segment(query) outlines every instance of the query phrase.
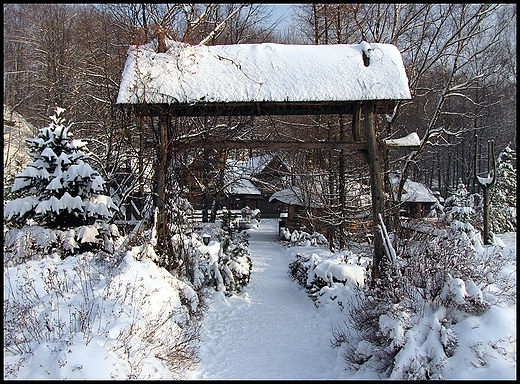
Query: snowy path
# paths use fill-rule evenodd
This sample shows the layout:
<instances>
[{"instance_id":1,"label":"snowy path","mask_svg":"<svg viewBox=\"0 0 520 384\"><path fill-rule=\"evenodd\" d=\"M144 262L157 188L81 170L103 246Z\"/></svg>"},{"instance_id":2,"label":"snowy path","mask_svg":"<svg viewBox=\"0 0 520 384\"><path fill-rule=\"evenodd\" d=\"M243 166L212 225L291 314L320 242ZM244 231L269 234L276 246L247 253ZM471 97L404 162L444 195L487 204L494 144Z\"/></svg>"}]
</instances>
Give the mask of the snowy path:
<instances>
[{"instance_id":1,"label":"snowy path","mask_svg":"<svg viewBox=\"0 0 520 384\"><path fill-rule=\"evenodd\" d=\"M216 295L204 323L206 337L201 347L201 361L193 379L337 379L334 367L338 353L330 345L330 326L328 321L323 319L306 293L298 284L290 279L287 273L292 253L277 242L277 220L262 220L258 228L250 230L249 248L253 266L250 283L241 294L230 298L223 298Z\"/></svg>"}]
</instances>

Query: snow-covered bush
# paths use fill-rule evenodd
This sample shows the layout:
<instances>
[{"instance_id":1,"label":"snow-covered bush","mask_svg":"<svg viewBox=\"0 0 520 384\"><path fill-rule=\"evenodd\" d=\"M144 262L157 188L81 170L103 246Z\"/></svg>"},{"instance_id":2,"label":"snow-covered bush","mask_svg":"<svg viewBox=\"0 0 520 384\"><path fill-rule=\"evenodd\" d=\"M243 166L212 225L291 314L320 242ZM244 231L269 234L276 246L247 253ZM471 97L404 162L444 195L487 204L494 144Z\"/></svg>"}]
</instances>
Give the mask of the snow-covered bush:
<instances>
[{"instance_id":1,"label":"snow-covered bush","mask_svg":"<svg viewBox=\"0 0 520 384\"><path fill-rule=\"evenodd\" d=\"M249 282L252 269L252 263L248 248L248 243L247 234L236 235L230 234L229 227L225 230L217 223L207 223L198 235L199 241L198 254L194 262L194 274L197 278L198 285L203 286L210 287L218 291L222 291L228 296L242 291ZM200 242L204 235L212 239L207 245Z\"/></svg>"},{"instance_id":2,"label":"snow-covered bush","mask_svg":"<svg viewBox=\"0 0 520 384\"><path fill-rule=\"evenodd\" d=\"M89 240L92 243L98 244L97 234L103 232L103 244L102 249L108 253L112 254L122 241L117 226L113 224L97 223L90 226L84 226L63 230L46 228L39 226L25 226L20 229L11 229L6 232L4 236L4 266L12 266L30 260L47 257L47 255L54 254L62 257L68 255L81 253L78 250L82 248L77 239Z\"/></svg>"},{"instance_id":3,"label":"snow-covered bush","mask_svg":"<svg viewBox=\"0 0 520 384\"><path fill-rule=\"evenodd\" d=\"M222 252L219 255L219 270L222 277L226 292L230 294L234 292L241 292L243 289L249 282L252 269L252 263L248 248L248 241L246 236L235 236L233 239L229 238L225 238L221 248Z\"/></svg>"},{"instance_id":4,"label":"snow-covered bush","mask_svg":"<svg viewBox=\"0 0 520 384\"><path fill-rule=\"evenodd\" d=\"M249 283L250 276L252 269L252 262L248 250L247 234L236 234L229 221L230 215L223 215L222 223L206 223L203 229L195 230L193 222L190 218L193 209L190 203L185 199L178 197L171 200L167 206L172 244L172 253L154 253L152 260L172 273L177 277L188 281L201 293L201 288L210 287L219 291L223 291L228 295L242 291L243 287ZM146 231L144 235L144 242L154 246L154 225L151 230ZM204 234L209 235L214 240L209 247L203 244L202 239Z\"/></svg>"},{"instance_id":5,"label":"snow-covered bush","mask_svg":"<svg viewBox=\"0 0 520 384\"><path fill-rule=\"evenodd\" d=\"M72 124L67 125L63 116L65 110L57 107L54 115L50 117L51 123L47 127L40 129L36 137L26 140L31 150L32 162L28 163L24 170L16 176L11 191L15 198L7 202L4 208L4 221L15 230L27 226L40 226L44 228L55 229L66 233L68 248L64 250L65 255L108 247L109 239L115 234L114 229L108 225L108 221L118 209L109 197L103 194L104 181L98 173L92 169L88 163L89 156L86 152L86 143L80 140L72 140L70 129ZM56 237L63 235L57 232ZM28 234L21 234L22 238Z\"/></svg>"},{"instance_id":6,"label":"snow-covered bush","mask_svg":"<svg viewBox=\"0 0 520 384\"><path fill-rule=\"evenodd\" d=\"M353 263L345 262L345 255L333 255L330 257L323 257L314 252L309 255L298 253L293 261L289 265L289 276L295 280L309 292L315 299L320 296L320 291L325 287L329 287L335 283L339 283L354 289L363 286L365 282L365 268Z\"/></svg>"},{"instance_id":7,"label":"snow-covered bush","mask_svg":"<svg viewBox=\"0 0 520 384\"><path fill-rule=\"evenodd\" d=\"M516 287L512 287L508 278L500 274L504 264L501 253L492 248L477 250L467 236L453 228L449 227L442 231L432 226L430 234L423 225L419 231L415 228L395 239L397 254L396 263L384 262L378 280L374 287L368 283L344 306L348 315L344 327L339 327L334 330L335 345L343 347L343 356L350 369L359 370L366 364L378 371L384 377L395 379L442 379L442 367L457 348L457 336L454 326L466 317L482 315L496 299L496 290L502 291L503 297L510 299L516 295Z\"/></svg>"},{"instance_id":8,"label":"snow-covered bush","mask_svg":"<svg viewBox=\"0 0 520 384\"><path fill-rule=\"evenodd\" d=\"M283 228L281 235L282 239L290 241L292 245L307 246L316 246L328 244L328 242L325 236L319 232L315 232L311 234L302 230L301 231L295 230L291 231L287 228Z\"/></svg>"},{"instance_id":9,"label":"snow-covered bush","mask_svg":"<svg viewBox=\"0 0 520 384\"><path fill-rule=\"evenodd\" d=\"M176 278L152 262L154 248L144 245L120 254L117 260L103 252L87 252L64 259L53 258L53 254L15 266L4 268L4 379L73 379L96 378L107 379L105 366L100 372L98 364L110 366L112 379L145 379L161 377L165 379L175 378L197 362L197 345L200 340L200 323L196 314L201 312L201 303L197 294L190 285ZM82 349L88 349L91 356L94 349L100 360L79 360ZM18 377L18 371L23 365L32 377ZM45 359L44 367L37 363Z\"/></svg>"},{"instance_id":10,"label":"snow-covered bush","mask_svg":"<svg viewBox=\"0 0 520 384\"><path fill-rule=\"evenodd\" d=\"M465 223L469 223L479 208L481 201L480 195L476 194L471 194L467 189L464 183L459 179L456 190L445 200L444 206L444 210L447 216L448 221L456 220Z\"/></svg>"},{"instance_id":11,"label":"snow-covered bush","mask_svg":"<svg viewBox=\"0 0 520 384\"><path fill-rule=\"evenodd\" d=\"M497 167L494 186L490 190L490 213L491 228L494 233L516 232L517 224L517 177L515 163L516 165L516 152L508 145L498 156Z\"/></svg>"},{"instance_id":12,"label":"snow-covered bush","mask_svg":"<svg viewBox=\"0 0 520 384\"><path fill-rule=\"evenodd\" d=\"M472 194L468 192L463 182L459 180L457 190L445 200L445 214L442 218L449 223L453 231L458 232L460 236L468 238L474 247L480 251L482 246L482 238L480 232L475 227L480 227L482 222L482 212L483 208L481 196L478 193Z\"/></svg>"}]
</instances>

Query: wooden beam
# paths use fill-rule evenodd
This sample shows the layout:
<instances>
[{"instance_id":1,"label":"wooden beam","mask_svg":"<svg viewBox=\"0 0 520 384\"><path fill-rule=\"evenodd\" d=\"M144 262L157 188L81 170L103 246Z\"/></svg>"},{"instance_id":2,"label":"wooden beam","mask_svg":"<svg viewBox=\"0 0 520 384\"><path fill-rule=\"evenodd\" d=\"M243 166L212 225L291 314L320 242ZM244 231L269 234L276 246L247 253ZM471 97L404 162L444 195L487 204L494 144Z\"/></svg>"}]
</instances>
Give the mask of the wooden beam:
<instances>
[{"instance_id":1,"label":"wooden beam","mask_svg":"<svg viewBox=\"0 0 520 384\"><path fill-rule=\"evenodd\" d=\"M361 132L360 128L361 122L361 104L360 102L353 105L352 124L352 136L354 141L361 141Z\"/></svg>"},{"instance_id":2,"label":"wooden beam","mask_svg":"<svg viewBox=\"0 0 520 384\"><path fill-rule=\"evenodd\" d=\"M421 148L420 147L419 145L399 145L395 144L383 143L384 147L388 149L396 150L411 151L417 151Z\"/></svg>"},{"instance_id":3,"label":"wooden beam","mask_svg":"<svg viewBox=\"0 0 520 384\"><path fill-rule=\"evenodd\" d=\"M161 110L174 116L252 116L275 115L311 115L334 114L352 114L355 109L359 107L360 101L329 101L325 102L258 102L240 103L236 102L220 103L203 103L203 102L191 104L119 104L124 108L129 108L138 114L152 115L157 116ZM379 100L373 102L376 114L386 114L392 112L396 101L392 100Z\"/></svg>"},{"instance_id":4,"label":"wooden beam","mask_svg":"<svg viewBox=\"0 0 520 384\"><path fill-rule=\"evenodd\" d=\"M198 141L173 141L172 144L175 148L196 148L219 149L225 148L234 149L295 149L323 149L327 150L336 149L347 149L360 151L368 149L366 143L362 142L347 142L337 141L333 142L325 141L303 142L299 141L261 141L257 140L247 141L225 140L211 141Z\"/></svg>"}]
</instances>

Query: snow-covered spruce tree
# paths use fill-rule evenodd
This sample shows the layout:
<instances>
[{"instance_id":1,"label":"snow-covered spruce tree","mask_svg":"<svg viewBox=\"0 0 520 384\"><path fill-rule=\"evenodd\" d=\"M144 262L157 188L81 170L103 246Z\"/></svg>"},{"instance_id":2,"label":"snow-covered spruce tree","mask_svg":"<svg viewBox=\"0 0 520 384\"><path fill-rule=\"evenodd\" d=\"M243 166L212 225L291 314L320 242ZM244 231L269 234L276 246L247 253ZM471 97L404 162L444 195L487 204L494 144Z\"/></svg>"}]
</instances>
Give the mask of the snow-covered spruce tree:
<instances>
[{"instance_id":1,"label":"snow-covered spruce tree","mask_svg":"<svg viewBox=\"0 0 520 384\"><path fill-rule=\"evenodd\" d=\"M490 212L491 228L493 233L515 232L517 227L516 224L516 210L517 176L515 164L516 164L516 152L508 146L499 154L495 179L495 184L490 192Z\"/></svg>"},{"instance_id":2,"label":"snow-covered spruce tree","mask_svg":"<svg viewBox=\"0 0 520 384\"><path fill-rule=\"evenodd\" d=\"M20 237L42 236L46 232L45 237L52 243L61 244L65 254L69 254L102 248L110 251L110 238L117 233L117 227L108 225L108 221L117 209L111 198L103 194L104 179L87 163L89 158L84 141L71 139L72 134L70 130L72 124L67 125L64 116L65 109L57 107L48 127L40 129L36 137L26 140L31 150L31 161L22 172L16 175L11 191L16 198L8 202L4 208L4 219L9 226L23 230L6 234L5 247L21 248ZM41 228L50 229L42 232Z\"/></svg>"},{"instance_id":3,"label":"snow-covered spruce tree","mask_svg":"<svg viewBox=\"0 0 520 384\"><path fill-rule=\"evenodd\" d=\"M221 243L221 248L219 254L219 269L223 284L225 287L227 296L237 292L241 292L243 289L249 282L252 269L252 263L248 249L248 241L246 236L236 236L230 237L226 234Z\"/></svg>"},{"instance_id":4,"label":"snow-covered spruce tree","mask_svg":"<svg viewBox=\"0 0 520 384\"><path fill-rule=\"evenodd\" d=\"M457 220L463 222L469 222L473 215L475 214L478 203L478 198L470 193L463 182L459 179L457 187L447 199L445 200L444 209L447 215L448 220Z\"/></svg>"},{"instance_id":5,"label":"snow-covered spruce tree","mask_svg":"<svg viewBox=\"0 0 520 384\"><path fill-rule=\"evenodd\" d=\"M445 219L449 222L452 229L453 230L468 238L476 249L479 250L482 244L482 240L480 232L474 226L480 227L482 212L482 197L477 193L471 194L467 189L464 183L459 178L457 189L446 199L444 207L445 215Z\"/></svg>"}]
</instances>

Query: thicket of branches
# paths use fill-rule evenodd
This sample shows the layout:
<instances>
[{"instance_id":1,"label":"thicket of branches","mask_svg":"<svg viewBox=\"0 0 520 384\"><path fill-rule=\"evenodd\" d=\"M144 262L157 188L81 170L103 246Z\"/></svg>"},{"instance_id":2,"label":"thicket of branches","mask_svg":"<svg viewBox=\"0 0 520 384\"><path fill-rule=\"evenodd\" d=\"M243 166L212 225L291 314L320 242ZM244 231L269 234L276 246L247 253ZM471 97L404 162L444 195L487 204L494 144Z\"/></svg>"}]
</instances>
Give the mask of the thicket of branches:
<instances>
[{"instance_id":1,"label":"thicket of branches","mask_svg":"<svg viewBox=\"0 0 520 384\"><path fill-rule=\"evenodd\" d=\"M192 44L230 44L272 42L306 44L355 44L364 41L395 44L402 52L413 100L399 103L391 116L379 116L377 123L378 139L402 137L415 130L422 138L420 150L407 154L395 151L382 152L387 193L391 189L387 176L390 171L400 171L403 184L407 176L440 191L443 196L461 180L472 192L478 189L473 173L475 133L483 140L494 140L498 152L511 143L516 146L516 4L296 4L293 8L296 15L288 28L278 33L268 19L271 8L264 4L191 4L4 4L4 102L36 126L42 126L57 104L64 107L76 125L76 135L88 140L96 167L104 179L110 181L115 202L122 205L128 197L141 197L156 191L157 176L158 138L157 122L149 119L130 119L115 103L128 45L145 43L164 35ZM287 153L283 158L290 160L293 181L309 190L318 189L328 210L325 216L312 219L326 222L331 228L329 239L341 248L348 240L348 219L353 216L363 216L370 206L348 204L352 180L364 187L368 184L368 170L362 155L339 150ZM170 125L172 139L182 132L212 140L209 132L227 137L316 137L329 140L352 139L351 115L246 118L178 119ZM196 179L206 208L216 208L225 186L219 166L223 156L219 150L182 151L177 150L159 172L171 175L163 181L170 187L176 185L187 194L192 193L188 180ZM398 212L399 196L389 192L387 209ZM192 161L201 165L197 175L189 166ZM227 151L226 157L252 154ZM215 219L215 211L206 220ZM484 148L482 159L488 158Z\"/></svg>"}]
</instances>

